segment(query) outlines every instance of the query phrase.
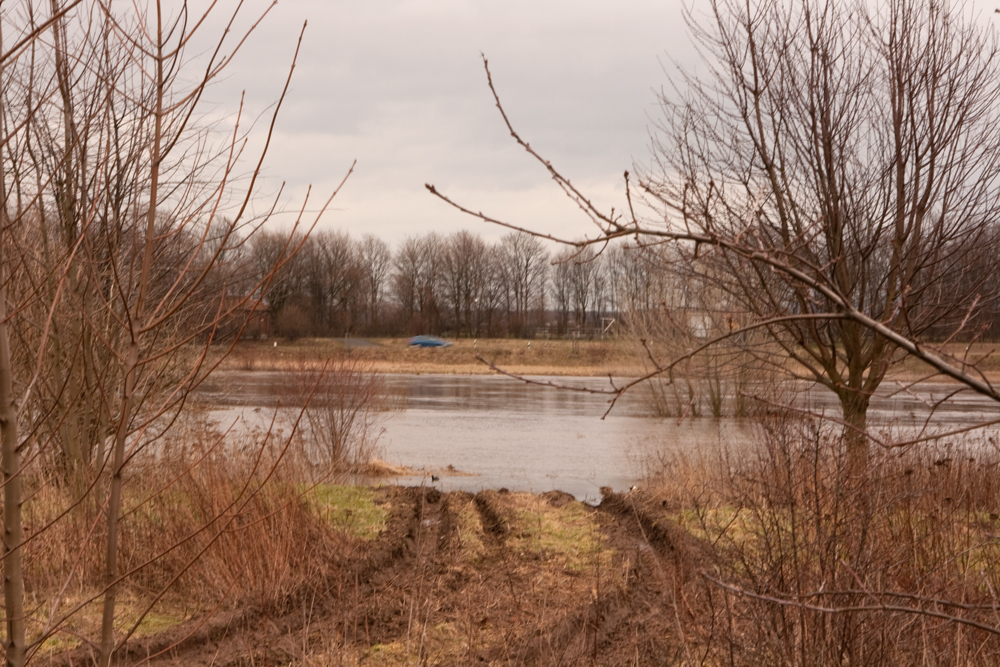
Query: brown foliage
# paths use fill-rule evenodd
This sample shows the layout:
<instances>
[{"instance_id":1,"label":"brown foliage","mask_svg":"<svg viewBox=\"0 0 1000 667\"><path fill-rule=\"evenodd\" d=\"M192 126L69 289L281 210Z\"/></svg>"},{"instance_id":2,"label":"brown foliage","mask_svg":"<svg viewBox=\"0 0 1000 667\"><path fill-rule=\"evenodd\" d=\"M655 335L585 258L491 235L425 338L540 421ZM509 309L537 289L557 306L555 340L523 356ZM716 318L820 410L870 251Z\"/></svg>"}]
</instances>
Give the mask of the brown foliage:
<instances>
[{"instance_id":1,"label":"brown foliage","mask_svg":"<svg viewBox=\"0 0 1000 667\"><path fill-rule=\"evenodd\" d=\"M730 449L716 460L670 457L664 461L652 500L665 506L662 511L711 546L712 557L685 587L685 622L690 649L710 661L736 665L884 665L915 664L917 655L926 664L994 664L1000 657L1000 632L995 619L1000 555L994 537L1000 501L996 472L1000 457L994 443L987 440L919 449L882 451L872 456L872 467L863 475L850 463L845 443L821 423L774 413L761 423L759 444L742 455Z\"/></svg>"}]
</instances>

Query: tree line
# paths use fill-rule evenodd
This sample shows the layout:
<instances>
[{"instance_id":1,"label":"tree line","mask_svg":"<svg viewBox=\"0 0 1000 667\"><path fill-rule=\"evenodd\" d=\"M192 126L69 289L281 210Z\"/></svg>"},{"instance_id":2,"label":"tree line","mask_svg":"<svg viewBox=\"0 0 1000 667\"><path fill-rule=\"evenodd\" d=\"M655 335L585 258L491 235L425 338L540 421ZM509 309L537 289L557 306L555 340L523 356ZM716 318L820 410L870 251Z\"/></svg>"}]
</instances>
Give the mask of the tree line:
<instances>
[{"instance_id":1,"label":"tree line","mask_svg":"<svg viewBox=\"0 0 1000 667\"><path fill-rule=\"evenodd\" d=\"M715 272L693 271L675 250L617 242L601 250L591 246L550 251L541 239L513 231L493 243L466 229L446 236L435 232L407 236L393 249L387 241L367 232L359 238L341 230L323 230L307 236L264 230L237 251L245 256L228 264L230 285L266 285L260 296L259 315L244 334L253 337L273 335L285 337L365 335L388 336L427 333L457 337L595 336L603 332L644 329L652 315L697 337L745 318L739 301L728 297L732 289L718 289L724 266ZM1000 303L984 303L969 320L965 337L995 338L1000 331ZM954 283L935 286L942 292L968 293L970 283L1000 281L988 261L955 276ZM946 326L927 330L929 340L951 334ZM282 267L265 281L276 263Z\"/></svg>"},{"instance_id":2,"label":"tree line","mask_svg":"<svg viewBox=\"0 0 1000 667\"><path fill-rule=\"evenodd\" d=\"M552 254L541 240L515 231L492 243L465 229L446 236L433 232L405 237L394 250L385 240L368 233L356 239L343 231L322 231L290 240L286 232L266 230L245 246L246 284L257 285L282 257L287 259L262 291L262 314L246 334L284 336L403 335L424 333L462 337L561 335L593 335L620 321L624 311L654 308L662 299L663 277L656 267L663 262L656 254L619 244L602 252L566 250Z\"/></svg>"}]
</instances>

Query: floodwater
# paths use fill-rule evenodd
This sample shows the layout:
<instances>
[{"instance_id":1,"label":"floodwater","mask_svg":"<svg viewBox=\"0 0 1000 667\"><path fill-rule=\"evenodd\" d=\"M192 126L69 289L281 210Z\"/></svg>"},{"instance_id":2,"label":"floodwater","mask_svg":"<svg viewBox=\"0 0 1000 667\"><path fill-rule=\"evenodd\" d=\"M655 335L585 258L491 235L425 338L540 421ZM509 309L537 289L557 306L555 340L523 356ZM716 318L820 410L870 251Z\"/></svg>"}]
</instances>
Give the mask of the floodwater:
<instances>
[{"instance_id":1,"label":"floodwater","mask_svg":"<svg viewBox=\"0 0 1000 667\"><path fill-rule=\"evenodd\" d=\"M647 392L641 389L626 395L606 418L607 395L533 385L502 376L387 375L390 390L404 399L404 409L386 414L379 455L387 462L420 470L424 474L397 479L399 484L433 484L442 490L477 491L486 487L541 492L559 488L582 500L596 501L603 485L624 491L643 477L645 465L663 451L718 452L721 444L737 448L750 437L750 426L739 419L689 418L681 420L648 416ZM303 385L292 373L248 371L221 374L199 392L200 398L218 408L220 418L241 414L247 421L264 420L268 408L290 404ZM911 430L928 418L935 401L954 391L953 385L926 384L917 391L898 392L898 387L886 383L880 396L873 399L870 420ZM966 424L1000 417L1000 407L967 391L934 412L935 423L944 428L959 428ZM794 394L799 404L810 410L840 416L835 396L824 390L797 384ZM610 385L607 378L534 378L577 388L604 389Z\"/></svg>"}]
</instances>

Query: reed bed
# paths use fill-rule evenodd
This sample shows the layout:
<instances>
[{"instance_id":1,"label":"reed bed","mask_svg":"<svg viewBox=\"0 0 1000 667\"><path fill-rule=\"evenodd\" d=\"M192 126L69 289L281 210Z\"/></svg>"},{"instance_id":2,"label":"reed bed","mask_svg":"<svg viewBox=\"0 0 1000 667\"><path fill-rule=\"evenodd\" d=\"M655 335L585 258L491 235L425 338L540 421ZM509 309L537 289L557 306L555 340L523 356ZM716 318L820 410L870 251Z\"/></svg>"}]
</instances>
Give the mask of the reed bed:
<instances>
[{"instance_id":1,"label":"reed bed","mask_svg":"<svg viewBox=\"0 0 1000 667\"><path fill-rule=\"evenodd\" d=\"M664 455L650 474L650 504L698 540L703 550L675 606L680 641L704 664L751 665L983 665L1000 663L1000 477L1000 449L990 436L874 451L868 469L858 470L849 461L842 439L822 422L774 412L758 421L756 443L735 443L713 455Z\"/></svg>"}]
</instances>

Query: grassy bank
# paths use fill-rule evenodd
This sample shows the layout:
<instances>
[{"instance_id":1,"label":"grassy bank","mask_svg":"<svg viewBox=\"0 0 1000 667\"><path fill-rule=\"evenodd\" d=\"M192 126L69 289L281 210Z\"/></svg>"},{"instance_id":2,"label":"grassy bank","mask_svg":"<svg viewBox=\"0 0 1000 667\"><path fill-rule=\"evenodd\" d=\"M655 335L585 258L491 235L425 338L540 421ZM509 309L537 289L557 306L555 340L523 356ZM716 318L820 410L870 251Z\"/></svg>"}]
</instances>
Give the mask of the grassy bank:
<instances>
[{"instance_id":1,"label":"grassy bank","mask_svg":"<svg viewBox=\"0 0 1000 667\"><path fill-rule=\"evenodd\" d=\"M614 339L573 341L569 340L455 339L450 347L422 349L408 347L406 339L365 339L363 347L356 340L332 339L300 339L293 341L241 341L224 363L223 368L245 370L282 370L312 364L318 365L328 358L345 354L370 363L373 369L389 373L487 374L492 372L487 365L478 360L479 356L513 373L539 375L603 376L610 373L617 375L640 372L640 363L631 343Z\"/></svg>"},{"instance_id":2,"label":"grassy bank","mask_svg":"<svg viewBox=\"0 0 1000 667\"><path fill-rule=\"evenodd\" d=\"M222 368L236 370L285 370L313 366L318 367L327 359L344 355L370 363L373 370L388 373L488 374L494 372L476 357L482 357L507 371L517 374L564 376L635 376L651 370L645 352L637 342L627 339L577 340L453 339L451 347L431 349L410 348L405 338L356 339L319 338L290 341L243 341L238 344L231 355L223 361ZM1000 379L1000 355L994 354L998 345L985 343L968 344L953 343L945 346L946 354L978 363L980 370L991 380ZM928 377L930 368L913 358L907 358L890 370L887 380L909 382ZM722 376L731 375L733 370L722 368Z\"/></svg>"}]
</instances>

